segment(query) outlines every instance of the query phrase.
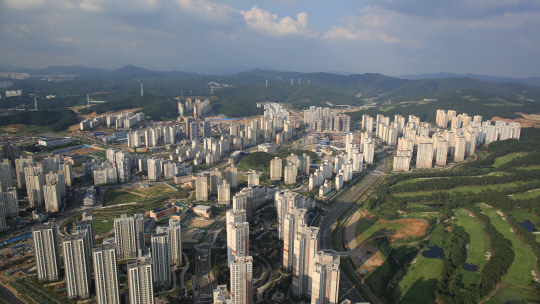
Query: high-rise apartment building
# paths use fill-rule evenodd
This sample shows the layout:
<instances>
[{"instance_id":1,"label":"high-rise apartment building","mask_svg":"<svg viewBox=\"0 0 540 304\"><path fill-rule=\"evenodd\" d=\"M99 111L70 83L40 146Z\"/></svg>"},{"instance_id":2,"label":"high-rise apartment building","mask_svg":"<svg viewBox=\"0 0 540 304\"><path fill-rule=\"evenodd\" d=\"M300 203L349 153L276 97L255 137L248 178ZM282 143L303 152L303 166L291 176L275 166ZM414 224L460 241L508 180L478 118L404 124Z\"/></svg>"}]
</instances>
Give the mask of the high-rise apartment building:
<instances>
[{"instance_id":1,"label":"high-rise apartment building","mask_svg":"<svg viewBox=\"0 0 540 304\"><path fill-rule=\"evenodd\" d=\"M208 201L208 177L204 174L197 174L196 176L195 174L196 188L196 200L199 201Z\"/></svg>"},{"instance_id":2,"label":"high-rise apartment building","mask_svg":"<svg viewBox=\"0 0 540 304\"><path fill-rule=\"evenodd\" d=\"M152 260L153 279L154 285L156 289L164 290L170 287L172 282L171 269L171 256L169 239L169 235L164 228L158 229L157 233L151 236Z\"/></svg>"},{"instance_id":3,"label":"high-rise apartment building","mask_svg":"<svg viewBox=\"0 0 540 304\"><path fill-rule=\"evenodd\" d=\"M234 304L253 304L253 258L250 256L238 255L234 261L232 262L230 267L231 271L231 297Z\"/></svg>"},{"instance_id":4,"label":"high-rise apartment building","mask_svg":"<svg viewBox=\"0 0 540 304\"><path fill-rule=\"evenodd\" d=\"M334 250L325 250L317 252L316 260L312 274L312 289L311 304L337 304L338 302L339 285L340 277L340 257Z\"/></svg>"},{"instance_id":5,"label":"high-rise apartment building","mask_svg":"<svg viewBox=\"0 0 540 304\"><path fill-rule=\"evenodd\" d=\"M259 173L255 170L251 170L248 174L248 185L259 185Z\"/></svg>"},{"instance_id":6,"label":"high-rise apartment building","mask_svg":"<svg viewBox=\"0 0 540 304\"><path fill-rule=\"evenodd\" d=\"M249 222L234 222L228 224L227 231L231 233L227 237L228 259L229 267L238 255L243 255L249 256Z\"/></svg>"},{"instance_id":7,"label":"high-rise apartment building","mask_svg":"<svg viewBox=\"0 0 540 304\"><path fill-rule=\"evenodd\" d=\"M292 269L294 262L294 240L298 231L300 226L307 224L307 209L301 208L292 208L292 212L285 214L283 222L283 267L288 269Z\"/></svg>"},{"instance_id":8,"label":"high-rise apartment building","mask_svg":"<svg viewBox=\"0 0 540 304\"><path fill-rule=\"evenodd\" d=\"M86 234L86 230L73 232L69 237L65 237L62 242L67 294L68 294L68 299L82 299L90 297L90 288L92 283L91 278L91 251Z\"/></svg>"},{"instance_id":9,"label":"high-rise apartment building","mask_svg":"<svg viewBox=\"0 0 540 304\"><path fill-rule=\"evenodd\" d=\"M395 158L394 156L393 170L394 172L399 171L403 171L408 172L410 169L410 164L412 156L412 151L410 150L397 150Z\"/></svg>"},{"instance_id":10,"label":"high-rise apartment building","mask_svg":"<svg viewBox=\"0 0 540 304\"><path fill-rule=\"evenodd\" d=\"M218 193L218 188L219 186L222 182L222 177L221 172L219 168L216 168L210 171L210 191L212 195L217 195Z\"/></svg>"},{"instance_id":11,"label":"high-rise apartment building","mask_svg":"<svg viewBox=\"0 0 540 304\"><path fill-rule=\"evenodd\" d=\"M128 217L124 213L121 217L114 220L115 239L117 248L118 260L132 259L136 258L138 253L139 245L137 237L137 231L134 217Z\"/></svg>"},{"instance_id":12,"label":"high-rise apartment building","mask_svg":"<svg viewBox=\"0 0 540 304\"><path fill-rule=\"evenodd\" d=\"M104 242L103 244L95 246L92 250L92 256L94 268L95 287L98 304L120 304L120 297L118 279L118 263L116 255L116 247L114 243L108 242Z\"/></svg>"},{"instance_id":13,"label":"high-rise apartment building","mask_svg":"<svg viewBox=\"0 0 540 304\"><path fill-rule=\"evenodd\" d=\"M418 144L418 148L416 164L416 168L419 168L428 169L432 168L433 158L433 143L429 142L425 142L427 143L420 143Z\"/></svg>"},{"instance_id":14,"label":"high-rise apartment building","mask_svg":"<svg viewBox=\"0 0 540 304\"><path fill-rule=\"evenodd\" d=\"M48 222L34 227L32 229L34 243L37 272L37 277L39 281L55 281L59 279L60 262L60 258L58 238L58 229L55 220L50 218Z\"/></svg>"},{"instance_id":15,"label":"high-rise apartment building","mask_svg":"<svg viewBox=\"0 0 540 304\"><path fill-rule=\"evenodd\" d=\"M285 184L292 184L296 183L297 173L298 173L298 169L297 165L291 162L290 162L285 166L284 171L284 180Z\"/></svg>"},{"instance_id":16,"label":"high-rise apartment building","mask_svg":"<svg viewBox=\"0 0 540 304\"><path fill-rule=\"evenodd\" d=\"M77 231L77 232L81 231L86 230L86 238L88 242L90 248L92 248L96 245L95 242L95 233L93 219L93 214L91 213L83 212L81 221L77 222L73 225L73 231Z\"/></svg>"},{"instance_id":17,"label":"high-rise apartment building","mask_svg":"<svg viewBox=\"0 0 540 304\"><path fill-rule=\"evenodd\" d=\"M60 211L62 207L62 203L60 185L55 180L53 183L47 184L43 186L45 205L46 212L56 212Z\"/></svg>"},{"instance_id":18,"label":"high-rise apartment building","mask_svg":"<svg viewBox=\"0 0 540 304\"><path fill-rule=\"evenodd\" d=\"M270 180L281 180L282 176L282 159L277 157L275 157L270 163Z\"/></svg>"},{"instance_id":19,"label":"high-rise apartment building","mask_svg":"<svg viewBox=\"0 0 540 304\"><path fill-rule=\"evenodd\" d=\"M435 162L437 166L445 166L447 161L448 149L448 141L447 141L443 139L439 139L437 142L436 158Z\"/></svg>"},{"instance_id":20,"label":"high-rise apartment building","mask_svg":"<svg viewBox=\"0 0 540 304\"><path fill-rule=\"evenodd\" d=\"M229 184L231 189L237 189L238 187L237 171L237 167L233 165L232 165L226 169L226 180Z\"/></svg>"},{"instance_id":21,"label":"high-rise apartment building","mask_svg":"<svg viewBox=\"0 0 540 304\"><path fill-rule=\"evenodd\" d=\"M26 167L30 167L34 165L34 161L33 156L28 156L27 158L23 158L23 157L20 158L15 160L16 173L18 188L21 189L26 187L25 172L26 171L24 171Z\"/></svg>"},{"instance_id":22,"label":"high-rise apartment building","mask_svg":"<svg viewBox=\"0 0 540 304\"><path fill-rule=\"evenodd\" d=\"M30 207L34 208L38 208L44 206L44 197L43 188L45 181L43 172L41 164L39 165L25 168L25 177L27 192L29 200Z\"/></svg>"},{"instance_id":23,"label":"high-rise apartment building","mask_svg":"<svg viewBox=\"0 0 540 304\"><path fill-rule=\"evenodd\" d=\"M231 201L230 190L230 184L225 180L219 185L218 186L218 203L224 205L229 206Z\"/></svg>"},{"instance_id":24,"label":"high-rise apartment building","mask_svg":"<svg viewBox=\"0 0 540 304\"><path fill-rule=\"evenodd\" d=\"M17 194L17 189L14 187L9 187L5 188L1 183L0 186L0 205L3 205L3 208L0 208L4 216L18 216L19 210L19 206Z\"/></svg>"},{"instance_id":25,"label":"high-rise apartment building","mask_svg":"<svg viewBox=\"0 0 540 304\"><path fill-rule=\"evenodd\" d=\"M169 235L169 245L171 256L170 260L172 265L176 265L177 268L181 266L182 262L182 241L181 234L182 228L180 222L180 220L171 218L169 221L169 226L167 231Z\"/></svg>"},{"instance_id":26,"label":"high-rise apartment building","mask_svg":"<svg viewBox=\"0 0 540 304\"><path fill-rule=\"evenodd\" d=\"M130 304L154 304L153 278L152 267L152 259L149 253L145 252L138 258L127 264L128 281Z\"/></svg>"},{"instance_id":27,"label":"high-rise apartment building","mask_svg":"<svg viewBox=\"0 0 540 304\"><path fill-rule=\"evenodd\" d=\"M298 297L310 297L312 289L312 273L314 269L316 255L319 250L319 227L308 227L304 225L299 228L294 240L293 276L292 285L293 283L292 293Z\"/></svg>"}]
</instances>

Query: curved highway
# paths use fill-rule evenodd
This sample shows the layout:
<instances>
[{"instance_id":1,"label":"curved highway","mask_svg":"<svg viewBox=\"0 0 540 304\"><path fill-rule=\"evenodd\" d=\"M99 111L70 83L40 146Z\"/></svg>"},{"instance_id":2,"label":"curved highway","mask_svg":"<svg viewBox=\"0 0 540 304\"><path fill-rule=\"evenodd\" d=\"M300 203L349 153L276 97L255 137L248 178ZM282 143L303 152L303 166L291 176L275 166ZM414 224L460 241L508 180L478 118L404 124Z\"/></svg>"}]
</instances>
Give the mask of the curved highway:
<instances>
[{"instance_id":1,"label":"curved highway","mask_svg":"<svg viewBox=\"0 0 540 304\"><path fill-rule=\"evenodd\" d=\"M363 180L358 184L352 187L347 194L337 202L334 206L323 219L320 226L320 249L332 249L331 238L332 230L339 216L367 190L388 167L388 161L383 152L379 150L377 153L379 160L377 166L370 171L366 172ZM363 300L358 292L342 272L340 278L340 292L347 298L348 298L354 302L362 302Z\"/></svg>"}]
</instances>

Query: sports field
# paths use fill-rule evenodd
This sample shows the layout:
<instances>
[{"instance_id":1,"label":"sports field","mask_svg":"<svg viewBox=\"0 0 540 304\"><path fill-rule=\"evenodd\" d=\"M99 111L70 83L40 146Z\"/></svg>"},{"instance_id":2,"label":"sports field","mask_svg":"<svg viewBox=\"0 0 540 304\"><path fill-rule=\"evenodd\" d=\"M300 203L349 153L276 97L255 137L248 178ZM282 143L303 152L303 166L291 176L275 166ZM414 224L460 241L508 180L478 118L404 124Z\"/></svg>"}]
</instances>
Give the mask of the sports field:
<instances>
[{"instance_id":1,"label":"sports field","mask_svg":"<svg viewBox=\"0 0 540 304\"><path fill-rule=\"evenodd\" d=\"M506 285L505 287L500 289L489 301L485 302L485 304L496 304L519 303L538 303L538 295L536 295L534 291L527 290L519 287L510 285Z\"/></svg>"},{"instance_id":2,"label":"sports field","mask_svg":"<svg viewBox=\"0 0 540 304\"><path fill-rule=\"evenodd\" d=\"M479 203L479 206L490 219L494 227L507 239L511 242L515 257L514 261L508 270L508 272L504 277L503 282L517 285L528 288L529 284L533 281L533 277L530 271L534 271L535 256L531 250L521 243L518 240L512 231L512 229L506 218L504 218L499 214L495 208L489 208Z\"/></svg>"},{"instance_id":3,"label":"sports field","mask_svg":"<svg viewBox=\"0 0 540 304\"><path fill-rule=\"evenodd\" d=\"M107 194L105 199L104 206L110 206L128 203L140 201L149 198L157 196L168 193L174 191L166 185L156 185L145 188L127 188L111 190L107 191Z\"/></svg>"},{"instance_id":4,"label":"sports field","mask_svg":"<svg viewBox=\"0 0 540 304\"><path fill-rule=\"evenodd\" d=\"M421 254L418 254L416 262L410 266L406 274L401 281L398 286L396 294L399 303L407 304L410 303L414 304L423 303L435 303L435 292L438 282L438 280L442 272L443 263L443 259L427 258ZM430 236L430 245L435 244L440 246L442 241L442 234L444 233L444 229L442 225L437 225Z\"/></svg>"},{"instance_id":5,"label":"sports field","mask_svg":"<svg viewBox=\"0 0 540 304\"><path fill-rule=\"evenodd\" d=\"M530 153L511 153L509 154L495 159L495 163L494 163L493 167L498 167L511 161L516 158L521 157Z\"/></svg>"},{"instance_id":6,"label":"sports field","mask_svg":"<svg viewBox=\"0 0 540 304\"><path fill-rule=\"evenodd\" d=\"M473 272L462 270L463 277L462 281L465 286L472 285L477 285L480 278L480 272L487 262L487 258L489 250L489 246L487 240L484 235L482 225L479 220L462 209L458 209L453 213L456 220L456 224L465 228L465 231L470 235L470 242L467 251L467 255L466 262L470 264L478 265L479 267L477 271Z\"/></svg>"}]
</instances>

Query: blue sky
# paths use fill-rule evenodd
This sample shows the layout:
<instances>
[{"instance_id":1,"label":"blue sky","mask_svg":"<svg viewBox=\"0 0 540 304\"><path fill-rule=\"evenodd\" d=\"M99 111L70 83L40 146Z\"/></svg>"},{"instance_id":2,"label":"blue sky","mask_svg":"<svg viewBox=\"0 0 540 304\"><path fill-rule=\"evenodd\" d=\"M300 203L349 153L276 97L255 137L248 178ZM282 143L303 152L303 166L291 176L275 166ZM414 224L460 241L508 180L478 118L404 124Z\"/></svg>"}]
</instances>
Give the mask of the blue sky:
<instances>
[{"instance_id":1,"label":"blue sky","mask_svg":"<svg viewBox=\"0 0 540 304\"><path fill-rule=\"evenodd\" d=\"M156 70L175 70L217 73L231 69L259 67L307 72L320 71L339 71L353 73L375 72L390 75L448 72L520 77L540 76L540 0L471 0L435 1L431 0L327 1L320 0L306 1L282 0L269 1L181 0L0 0L0 63L18 66L41 68L53 65L82 65L114 69L130 64Z\"/></svg>"}]
</instances>

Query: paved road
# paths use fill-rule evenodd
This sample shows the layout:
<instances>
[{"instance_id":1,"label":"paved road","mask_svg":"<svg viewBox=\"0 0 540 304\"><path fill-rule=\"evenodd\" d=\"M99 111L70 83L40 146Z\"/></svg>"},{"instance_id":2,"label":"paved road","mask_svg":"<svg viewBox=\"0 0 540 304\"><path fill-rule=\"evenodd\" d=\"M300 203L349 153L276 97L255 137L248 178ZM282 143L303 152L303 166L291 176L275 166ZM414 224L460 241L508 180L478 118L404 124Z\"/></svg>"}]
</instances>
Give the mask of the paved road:
<instances>
[{"instance_id":1,"label":"paved road","mask_svg":"<svg viewBox=\"0 0 540 304\"><path fill-rule=\"evenodd\" d=\"M338 218L353 202L357 200L360 195L370 187L387 167L388 163L387 159L382 152L377 152L379 159L379 163L375 169L370 172L366 172L367 176L364 177L364 180L350 190L344 197L340 199L323 219L320 226L320 249L332 249L331 240L332 229L336 223ZM358 292L349 281L346 276L342 273L340 279L340 290L344 296L354 302L362 302L363 300Z\"/></svg>"},{"instance_id":2,"label":"paved road","mask_svg":"<svg viewBox=\"0 0 540 304\"><path fill-rule=\"evenodd\" d=\"M25 304L24 302L17 298L13 292L6 287L2 285L0 285L0 298L8 303L13 304Z\"/></svg>"}]
</instances>

